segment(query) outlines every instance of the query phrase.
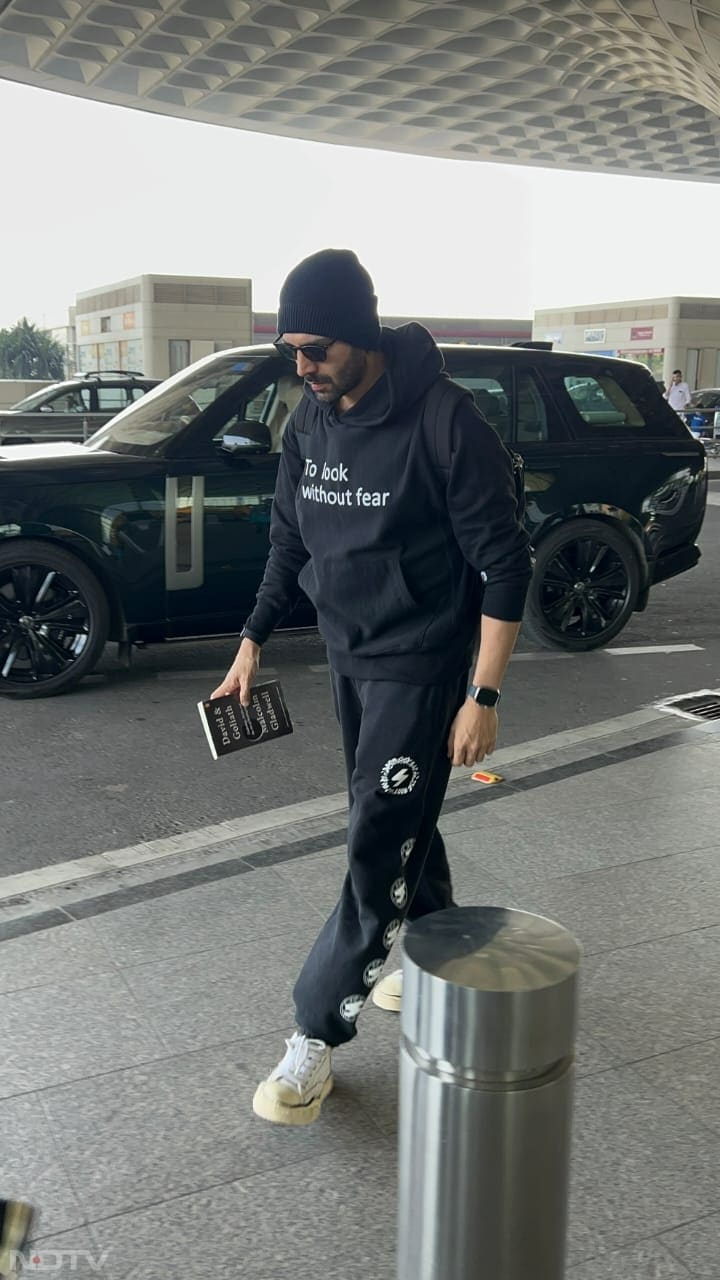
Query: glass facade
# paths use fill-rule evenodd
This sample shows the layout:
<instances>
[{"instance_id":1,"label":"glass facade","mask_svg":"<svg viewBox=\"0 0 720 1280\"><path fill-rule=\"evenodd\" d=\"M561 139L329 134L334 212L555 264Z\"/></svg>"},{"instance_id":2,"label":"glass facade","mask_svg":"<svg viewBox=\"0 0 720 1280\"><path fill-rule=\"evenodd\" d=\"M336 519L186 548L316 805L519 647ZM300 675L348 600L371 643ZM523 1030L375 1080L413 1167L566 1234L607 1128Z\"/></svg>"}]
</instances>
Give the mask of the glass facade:
<instances>
[{"instance_id":1,"label":"glass facade","mask_svg":"<svg viewBox=\"0 0 720 1280\"><path fill-rule=\"evenodd\" d=\"M187 366L190 362L190 339L170 339L168 344L169 362L169 371L170 375L174 374Z\"/></svg>"},{"instance_id":2,"label":"glass facade","mask_svg":"<svg viewBox=\"0 0 720 1280\"><path fill-rule=\"evenodd\" d=\"M143 341L140 339L119 340L119 363L117 367L126 370L132 370L141 373L145 372L143 365Z\"/></svg>"},{"instance_id":3,"label":"glass facade","mask_svg":"<svg viewBox=\"0 0 720 1280\"><path fill-rule=\"evenodd\" d=\"M623 358L634 360L642 363L648 367L653 375L657 379L662 379L663 375L664 354L664 349L652 349L648 350L628 349L618 349L617 356Z\"/></svg>"}]
</instances>

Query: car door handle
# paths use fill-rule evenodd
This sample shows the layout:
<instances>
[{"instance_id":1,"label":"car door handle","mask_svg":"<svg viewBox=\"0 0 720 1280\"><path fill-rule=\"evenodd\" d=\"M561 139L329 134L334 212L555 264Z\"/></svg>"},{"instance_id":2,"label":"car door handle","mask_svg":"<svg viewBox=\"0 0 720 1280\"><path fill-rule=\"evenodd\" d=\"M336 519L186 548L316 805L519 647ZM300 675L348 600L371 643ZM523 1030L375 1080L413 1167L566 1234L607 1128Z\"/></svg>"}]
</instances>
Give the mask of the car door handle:
<instances>
[{"instance_id":1,"label":"car door handle","mask_svg":"<svg viewBox=\"0 0 720 1280\"><path fill-rule=\"evenodd\" d=\"M190 477L167 476L165 484L165 583L167 591L193 589L202 586L204 581L204 522L205 478L203 474ZM179 494L179 483L183 481L183 489L190 480L190 493ZM181 558L180 539L182 535L183 541ZM189 515L189 537L188 532L188 511Z\"/></svg>"}]
</instances>

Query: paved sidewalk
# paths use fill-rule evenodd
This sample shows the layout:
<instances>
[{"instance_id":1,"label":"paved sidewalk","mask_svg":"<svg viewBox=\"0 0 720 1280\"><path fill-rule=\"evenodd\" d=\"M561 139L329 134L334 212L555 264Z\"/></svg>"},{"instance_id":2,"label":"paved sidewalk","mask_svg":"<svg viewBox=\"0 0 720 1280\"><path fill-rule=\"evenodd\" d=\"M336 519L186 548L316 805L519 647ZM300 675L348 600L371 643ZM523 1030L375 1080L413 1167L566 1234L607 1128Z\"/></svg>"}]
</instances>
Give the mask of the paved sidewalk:
<instances>
[{"instance_id":1,"label":"paved sidewalk","mask_svg":"<svg viewBox=\"0 0 720 1280\"><path fill-rule=\"evenodd\" d=\"M256 1120L249 1105L256 1083L275 1063L292 1028L291 981L323 917L333 904L343 875L343 812L328 812L251 829L207 846L5 899L0 909L0 1188L30 1195L41 1207L36 1250L27 1273L118 1280L298 1280L394 1280L397 1019L368 1004L355 1042L335 1055L337 1086L314 1127L291 1131ZM552 915L577 933L585 950L568 1280L720 1280L720 861L717 855L720 733L659 711L648 711L496 755L507 783L491 791L461 775L452 781L443 819L460 902L510 904Z\"/></svg>"}]
</instances>

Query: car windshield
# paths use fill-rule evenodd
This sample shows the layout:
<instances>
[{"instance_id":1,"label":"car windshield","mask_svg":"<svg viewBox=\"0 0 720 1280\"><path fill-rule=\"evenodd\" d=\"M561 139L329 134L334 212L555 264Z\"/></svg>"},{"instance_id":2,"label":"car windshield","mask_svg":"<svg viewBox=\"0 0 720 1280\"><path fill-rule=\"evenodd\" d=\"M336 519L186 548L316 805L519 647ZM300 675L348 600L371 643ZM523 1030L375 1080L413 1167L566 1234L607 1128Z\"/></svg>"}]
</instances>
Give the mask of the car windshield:
<instances>
[{"instance_id":1,"label":"car windshield","mask_svg":"<svg viewBox=\"0 0 720 1280\"><path fill-rule=\"evenodd\" d=\"M51 386L45 386L40 390L24 398L12 406L11 411L21 411L28 412L40 407L47 399L50 393L59 390L62 384L55 384Z\"/></svg>"},{"instance_id":2,"label":"car windshield","mask_svg":"<svg viewBox=\"0 0 720 1280\"><path fill-rule=\"evenodd\" d=\"M266 355L250 357L238 351L221 356L212 355L169 378L119 414L91 436L86 445L89 450L135 454L145 456L162 453L167 442L187 427L222 394L247 375Z\"/></svg>"},{"instance_id":3,"label":"car windshield","mask_svg":"<svg viewBox=\"0 0 720 1280\"><path fill-rule=\"evenodd\" d=\"M720 407L720 389L696 391L692 396L691 403L694 407L702 409L712 409Z\"/></svg>"}]
</instances>

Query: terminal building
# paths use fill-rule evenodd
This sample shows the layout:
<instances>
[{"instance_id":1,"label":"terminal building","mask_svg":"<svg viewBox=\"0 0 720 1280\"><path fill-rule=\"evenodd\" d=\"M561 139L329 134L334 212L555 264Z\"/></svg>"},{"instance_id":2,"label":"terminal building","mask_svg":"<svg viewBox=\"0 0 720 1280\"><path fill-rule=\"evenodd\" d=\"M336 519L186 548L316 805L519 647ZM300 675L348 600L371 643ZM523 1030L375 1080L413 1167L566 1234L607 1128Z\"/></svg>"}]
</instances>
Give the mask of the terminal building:
<instances>
[{"instance_id":1,"label":"terminal building","mask_svg":"<svg viewBox=\"0 0 720 1280\"><path fill-rule=\"evenodd\" d=\"M78 294L76 304L69 309L68 324L52 331L65 347L67 373L132 369L151 377L164 378L208 354L234 346L271 342L277 333L275 312L252 312L252 280L248 278L142 275ZM382 316L383 323L394 328L415 319L427 327L438 342L501 345L535 340L552 342L554 349L630 358L646 364L657 379L668 380L672 369L680 367L691 389L720 386L720 298L666 297L537 310L533 320L513 318L456 318L417 316Z\"/></svg>"},{"instance_id":2,"label":"terminal building","mask_svg":"<svg viewBox=\"0 0 720 1280\"><path fill-rule=\"evenodd\" d=\"M69 309L68 324L51 330L65 348L67 373L132 369L149 377L164 378L208 354L234 346L271 342L277 335L276 312L252 312L252 281L248 278L142 275L77 294L76 304ZM415 319L426 326L439 342L499 345L530 340L533 322L529 319L495 319L387 316L382 323L394 328Z\"/></svg>"},{"instance_id":3,"label":"terminal building","mask_svg":"<svg viewBox=\"0 0 720 1280\"><path fill-rule=\"evenodd\" d=\"M691 389L720 387L720 298L667 297L661 298L538 310L533 322L533 339L552 342L554 349L624 357L640 361L648 366L656 378L668 381L673 369L680 368Z\"/></svg>"},{"instance_id":4,"label":"terminal building","mask_svg":"<svg viewBox=\"0 0 720 1280\"><path fill-rule=\"evenodd\" d=\"M252 339L252 283L250 279L160 275L142 275L78 294L75 307L75 367L77 371L135 370L151 377L163 379L204 356L233 346L250 343Z\"/></svg>"}]
</instances>

